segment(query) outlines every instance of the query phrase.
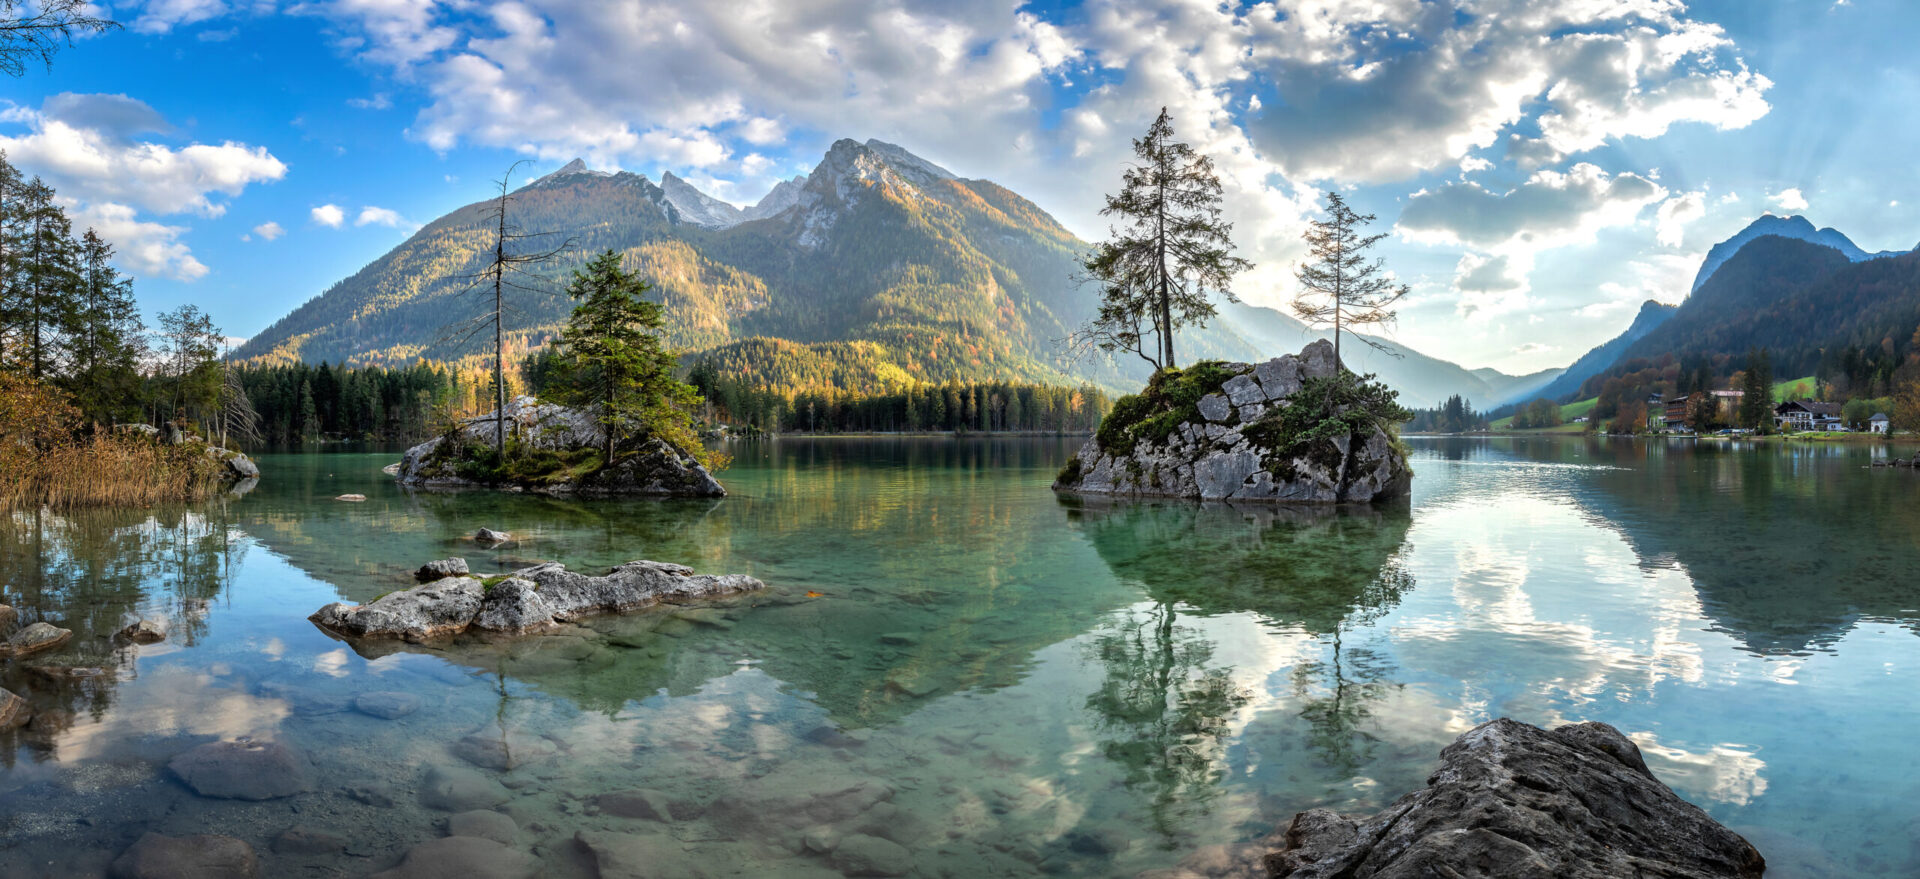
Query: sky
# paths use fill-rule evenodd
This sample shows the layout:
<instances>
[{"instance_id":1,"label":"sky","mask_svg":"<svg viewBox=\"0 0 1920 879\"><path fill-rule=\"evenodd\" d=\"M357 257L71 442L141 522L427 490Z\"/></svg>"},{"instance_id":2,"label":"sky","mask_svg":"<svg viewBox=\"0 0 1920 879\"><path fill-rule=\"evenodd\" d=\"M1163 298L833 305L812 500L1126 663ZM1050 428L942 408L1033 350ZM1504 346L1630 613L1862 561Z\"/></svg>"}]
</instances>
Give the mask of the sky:
<instances>
[{"instance_id":1,"label":"sky","mask_svg":"<svg viewBox=\"0 0 1920 879\"><path fill-rule=\"evenodd\" d=\"M1304 231L1332 189L1375 220L1379 257L1412 289L1389 336L1432 356L1518 374L1565 364L1626 327L1643 301L1681 302L1707 249L1763 213L1799 214L1842 231L1871 252L1920 244L1919 18L1910 0L1276 0L1252 4L1192 0L524 0L111 0L98 8L123 24L0 86L0 146L16 165L53 183L77 221L113 241L148 313L197 303L232 337L250 336L454 208L481 199L516 159L526 180L579 156L596 168L677 174L719 198L750 205L781 178L808 172L839 137L892 141L963 176L993 180L1029 197L1088 241L1103 237L1102 194L1115 190L1133 138L1165 107L1178 134L1217 162L1239 253L1256 264L1233 287L1244 300L1282 307L1292 298Z\"/></svg>"}]
</instances>

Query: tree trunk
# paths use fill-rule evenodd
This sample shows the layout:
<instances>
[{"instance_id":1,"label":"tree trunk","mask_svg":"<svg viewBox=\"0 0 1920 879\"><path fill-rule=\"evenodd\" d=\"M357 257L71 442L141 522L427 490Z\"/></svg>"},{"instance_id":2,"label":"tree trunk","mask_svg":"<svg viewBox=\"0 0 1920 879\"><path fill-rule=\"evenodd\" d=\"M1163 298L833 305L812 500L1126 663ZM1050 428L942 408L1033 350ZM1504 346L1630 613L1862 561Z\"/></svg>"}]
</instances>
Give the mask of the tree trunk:
<instances>
[{"instance_id":1,"label":"tree trunk","mask_svg":"<svg viewBox=\"0 0 1920 879\"><path fill-rule=\"evenodd\" d=\"M494 285L494 337L495 357L494 362L495 408L495 450L497 459L504 461L504 449L506 394L504 382L503 308L504 236L506 197L504 190L501 199L496 242L496 257Z\"/></svg>"}]
</instances>

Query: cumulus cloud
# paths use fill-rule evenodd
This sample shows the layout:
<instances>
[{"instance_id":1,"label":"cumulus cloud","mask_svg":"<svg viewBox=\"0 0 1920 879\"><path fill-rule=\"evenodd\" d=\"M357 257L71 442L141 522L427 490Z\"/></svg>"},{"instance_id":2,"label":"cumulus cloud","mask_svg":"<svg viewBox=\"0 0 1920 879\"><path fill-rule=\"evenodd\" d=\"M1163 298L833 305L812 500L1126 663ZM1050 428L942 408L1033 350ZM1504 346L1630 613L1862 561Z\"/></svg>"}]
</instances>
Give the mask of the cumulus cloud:
<instances>
[{"instance_id":1,"label":"cumulus cloud","mask_svg":"<svg viewBox=\"0 0 1920 879\"><path fill-rule=\"evenodd\" d=\"M411 225L394 210L375 206L365 206L359 213L354 222L354 226L380 225L395 228ZM337 221L328 225L338 225Z\"/></svg>"},{"instance_id":2,"label":"cumulus cloud","mask_svg":"<svg viewBox=\"0 0 1920 879\"><path fill-rule=\"evenodd\" d=\"M30 130L12 135L0 134L0 146L14 163L43 176L65 195L87 202L119 202L162 214L193 213L208 217L220 217L227 208L212 195L236 196L250 184L276 181L284 177L287 167L264 148L229 141L219 145L194 143L177 149L158 143L131 139L135 133L166 129L165 121L143 103L120 95L62 95L51 97L39 112L14 107L8 120L24 123Z\"/></svg>"},{"instance_id":3,"label":"cumulus cloud","mask_svg":"<svg viewBox=\"0 0 1920 879\"><path fill-rule=\"evenodd\" d=\"M1416 243L1468 248L1456 269L1454 288L1460 295L1458 310L1462 315L1501 313L1526 306L1535 257L1543 250L1591 241L1602 229L1633 224L1645 207L1666 198L1668 190L1646 177L1626 172L1610 175L1591 163L1578 163L1565 172L1540 170L1512 190L1498 193L1474 182L1453 182L1411 196L1395 227L1403 239Z\"/></svg>"},{"instance_id":4,"label":"cumulus cloud","mask_svg":"<svg viewBox=\"0 0 1920 879\"><path fill-rule=\"evenodd\" d=\"M273 241L284 235L284 229L276 222L270 221L253 227L251 234L267 241Z\"/></svg>"},{"instance_id":5,"label":"cumulus cloud","mask_svg":"<svg viewBox=\"0 0 1920 879\"><path fill-rule=\"evenodd\" d=\"M1808 208L1809 204L1801 190L1797 188L1790 188L1768 197L1769 201L1784 210L1791 211L1802 211Z\"/></svg>"},{"instance_id":6,"label":"cumulus cloud","mask_svg":"<svg viewBox=\"0 0 1920 879\"><path fill-rule=\"evenodd\" d=\"M345 213L343 209L336 205L330 203L315 207L310 210L310 217L313 222L326 227L339 228L344 221Z\"/></svg>"},{"instance_id":7,"label":"cumulus cloud","mask_svg":"<svg viewBox=\"0 0 1920 879\"><path fill-rule=\"evenodd\" d=\"M179 239L188 231L185 227L140 220L133 206L114 203L93 203L74 206L69 212L76 228L91 228L115 247L117 263L138 275L157 275L183 281L195 281L209 273L209 269L192 255L189 247Z\"/></svg>"},{"instance_id":8,"label":"cumulus cloud","mask_svg":"<svg viewBox=\"0 0 1920 879\"><path fill-rule=\"evenodd\" d=\"M1678 248L1683 244L1685 227L1706 214L1705 193L1696 191L1682 194L1669 199L1660 205L1656 213L1656 239L1661 246Z\"/></svg>"},{"instance_id":9,"label":"cumulus cloud","mask_svg":"<svg viewBox=\"0 0 1920 879\"><path fill-rule=\"evenodd\" d=\"M16 105L0 105L0 134L0 149L18 167L51 183L78 228L92 227L117 248L119 264L133 272L192 282L210 271L194 257L183 239L189 229L140 217L140 213L220 217L227 211L227 199L239 196L249 185L280 180L288 169L265 148L232 142L217 145L194 143L178 147L142 138L173 133L173 126L148 104L126 95L62 93L46 98L38 110Z\"/></svg>"}]
</instances>

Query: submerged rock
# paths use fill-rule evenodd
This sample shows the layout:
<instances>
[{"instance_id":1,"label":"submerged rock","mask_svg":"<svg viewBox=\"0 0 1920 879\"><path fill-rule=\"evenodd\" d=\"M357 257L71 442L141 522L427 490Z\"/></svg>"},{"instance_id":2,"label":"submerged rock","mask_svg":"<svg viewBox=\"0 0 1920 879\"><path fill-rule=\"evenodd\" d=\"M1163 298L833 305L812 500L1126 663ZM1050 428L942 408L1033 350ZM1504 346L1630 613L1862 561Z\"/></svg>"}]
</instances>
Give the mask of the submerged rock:
<instances>
[{"instance_id":1,"label":"submerged rock","mask_svg":"<svg viewBox=\"0 0 1920 879\"><path fill-rule=\"evenodd\" d=\"M125 641L136 644L151 644L166 640L166 628L158 622L147 619L141 619L119 631L118 636Z\"/></svg>"},{"instance_id":2,"label":"submerged rock","mask_svg":"<svg viewBox=\"0 0 1920 879\"><path fill-rule=\"evenodd\" d=\"M417 570L415 574L416 579L421 582L428 582L458 576L467 576L470 572L467 562L462 558L448 558L427 563Z\"/></svg>"},{"instance_id":3,"label":"submerged rock","mask_svg":"<svg viewBox=\"0 0 1920 879\"><path fill-rule=\"evenodd\" d=\"M316 625L346 638L395 638L415 642L448 637L469 631L523 634L557 627L561 623L592 615L628 613L659 604L717 597L764 589L764 583L746 575L699 575L684 566L641 560L615 567L607 575L595 577L567 571L563 565L550 563L524 569L490 586L470 577L453 577L385 595L365 605L331 604L309 617Z\"/></svg>"},{"instance_id":4,"label":"submerged rock","mask_svg":"<svg viewBox=\"0 0 1920 879\"><path fill-rule=\"evenodd\" d=\"M1074 494L1302 503L1368 503L1404 497L1410 490L1411 474L1404 452L1384 428L1367 428L1309 442L1288 440L1280 416L1309 380L1329 379L1339 374L1330 343L1320 339L1296 355L1286 355L1258 365L1230 364L1197 365L1172 382L1224 378L1216 388L1182 388L1199 396L1181 421L1164 425L1158 405L1179 413L1180 401L1166 396L1156 383L1137 398L1150 407L1137 411L1135 424L1107 423L1070 461L1053 486L1056 491ZM1119 405L1110 419L1128 418ZM1103 444L1102 436L1113 440L1113 448Z\"/></svg>"},{"instance_id":5,"label":"submerged rock","mask_svg":"<svg viewBox=\"0 0 1920 879\"><path fill-rule=\"evenodd\" d=\"M504 845L514 845L518 831L518 825L510 816L491 810L473 810L452 815L448 820L447 831L449 836L474 837L493 840Z\"/></svg>"},{"instance_id":6,"label":"submerged rock","mask_svg":"<svg viewBox=\"0 0 1920 879\"><path fill-rule=\"evenodd\" d=\"M148 832L110 865L113 879L255 879L260 875L257 855L246 842L229 836L203 835L176 838Z\"/></svg>"},{"instance_id":7,"label":"submerged rock","mask_svg":"<svg viewBox=\"0 0 1920 879\"><path fill-rule=\"evenodd\" d=\"M511 541L513 536L509 533L482 527L473 536L474 541L485 544L497 544Z\"/></svg>"},{"instance_id":8,"label":"submerged rock","mask_svg":"<svg viewBox=\"0 0 1920 879\"><path fill-rule=\"evenodd\" d=\"M560 470L553 479L541 479L514 486L525 490L558 494L574 493L692 497L723 497L727 492L700 461L659 439L648 439L607 467L577 476ZM604 428L590 411L537 402L532 396L520 396L509 402L503 411L508 433L529 449L562 453L582 453L603 448ZM492 413L464 421L458 431L450 437L436 437L407 450L395 474L401 484L430 487L460 487L483 485L462 475L464 449L491 448L498 417Z\"/></svg>"},{"instance_id":9,"label":"submerged rock","mask_svg":"<svg viewBox=\"0 0 1920 879\"><path fill-rule=\"evenodd\" d=\"M21 697L3 688L0 688L0 731L9 730L26 725L32 718L31 706Z\"/></svg>"},{"instance_id":10,"label":"submerged rock","mask_svg":"<svg viewBox=\"0 0 1920 879\"><path fill-rule=\"evenodd\" d=\"M674 820L669 799L663 792L647 789L634 789L598 795L592 801L602 813L624 818L670 822Z\"/></svg>"},{"instance_id":11,"label":"submerged rock","mask_svg":"<svg viewBox=\"0 0 1920 879\"><path fill-rule=\"evenodd\" d=\"M1627 876L1656 876L1674 879L1760 879L1766 862L1748 842L1681 798L1654 777L1634 744L1610 725L1594 722L1565 726L1551 732L1506 718L1481 724L1441 752L1442 765L1429 779L1427 788L1406 795L1372 817L1355 819L1319 809L1297 814L1285 831L1285 846L1265 859L1271 876L1298 879L1361 879L1435 876L1594 879Z\"/></svg>"},{"instance_id":12,"label":"submerged rock","mask_svg":"<svg viewBox=\"0 0 1920 879\"><path fill-rule=\"evenodd\" d=\"M435 766L428 771L420 795L422 805L439 810L458 813L491 808L507 801L509 796L505 787L493 779L476 771L457 767Z\"/></svg>"},{"instance_id":13,"label":"submerged rock","mask_svg":"<svg viewBox=\"0 0 1920 879\"><path fill-rule=\"evenodd\" d=\"M375 691L361 694L354 699L354 708L360 712L375 717L392 720L412 714L421 707L422 701L419 696L407 693L390 691Z\"/></svg>"},{"instance_id":14,"label":"submerged rock","mask_svg":"<svg viewBox=\"0 0 1920 879\"><path fill-rule=\"evenodd\" d=\"M65 643L73 636L71 630L53 626L45 622L36 622L23 628L6 641L4 645L0 645L0 656L10 655L17 657L52 649Z\"/></svg>"},{"instance_id":15,"label":"submerged rock","mask_svg":"<svg viewBox=\"0 0 1920 879\"><path fill-rule=\"evenodd\" d=\"M421 843L412 847L397 867L371 875L370 879L529 879L536 874L536 862L531 856L490 839L468 836L451 836Z\"/></svg>"},{"instance_id":16,"label":"submerged rock","mask_svg":"<svg viewBox=\"0 0 1920 879\"><path fill-rule=\"evenodd\" d=\"M346 838L301 825L296 825L285 830L272 841L271 848L274 853L288 855L332 855L344 851L348 844Z\"/></svg>"},{"instance_id":17,"label":"submerged rock","mask_svg":"<svg viewBox=\"0 0 1920 879\"><path fill-rule=\"evenodd\" d=\"M174 758L168 768L197 793L207 797L258 801L290 796L308 790L307 761L302 755L284 745L272 742L242 741L223 741L200 745Z\"/></svg>"},{"instance_id":18,"label":"submerged rock","mask_svg":"<svg viewBox=\"0 0 1920 879\"><path fill-rule=\"evenodd\" d=\"M352 493L336 496L335 501L352 502L364 502L368 499L364 494Z\"/></svg>"},{"instance_id":19,"label":"submerged rock","mask_svg":"<svg viewBox=\"0 0 1920 879\"><path fill-rule=\"evenodd\" d=\"M875 836L856 833L842 838L832 850L832 863L847 877L895 877L907 875L912 869L913 861L910 851L895 843Z\"/></svg>"}]
</instances>

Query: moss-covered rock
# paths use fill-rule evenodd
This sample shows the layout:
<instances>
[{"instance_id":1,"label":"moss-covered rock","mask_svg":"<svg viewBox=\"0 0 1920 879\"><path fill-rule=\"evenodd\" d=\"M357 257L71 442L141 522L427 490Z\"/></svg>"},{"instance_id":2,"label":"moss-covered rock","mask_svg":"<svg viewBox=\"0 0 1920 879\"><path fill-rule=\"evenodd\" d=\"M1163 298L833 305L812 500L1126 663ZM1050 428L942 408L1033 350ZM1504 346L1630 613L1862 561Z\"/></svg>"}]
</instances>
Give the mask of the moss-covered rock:
<instances>
[{"instance_id":1,"label":"moss-covered rock","mask_svg":"<svg viewBox=\"0 0 1920 879\"><path fill-rule=\"evenodd\" d=\"M1386 388L1337 367L1330 343L1318 340L1299 353L1256 364L1205 362L1184 369L1163 371L1139 394L1120 399L1095 436L1062 471L1054 485L1055 491L1097 495L1323 503L1376 502L1406 495L1412 475L1393 430L1408 416Z\"/></svg>"},{"instance_id":2,"label":"moss-covered rock","mask_svg":"<svg viewBox=\"0 0 1920 879\"><path fill-rule=\"evenodd\" d=\"M508 439L505 455L495 455L491 446L496 420L492 414L466 421L456 431L409 448L395 472L402 484L426 487L491 487L556 494L643 495L686 497L722 497L727 492L698 459L658 438L645 439L635 447L621 448L610 466L604 459L601 427L589 414L523 397L511 401L505 411Z\"/></svg>"}]
</instances>

